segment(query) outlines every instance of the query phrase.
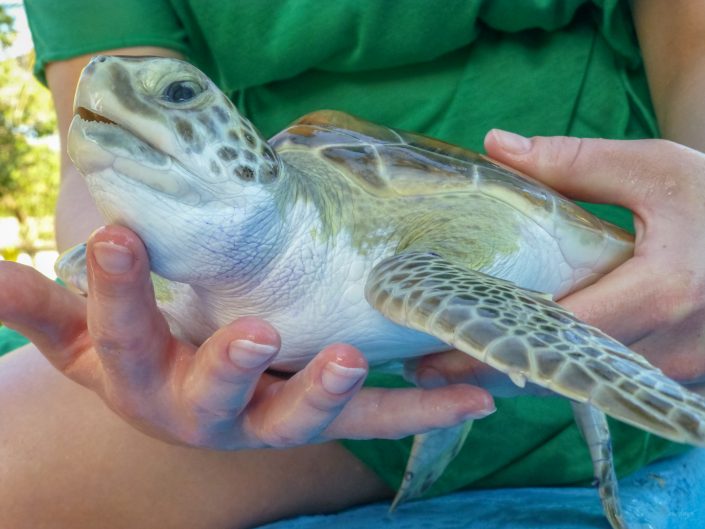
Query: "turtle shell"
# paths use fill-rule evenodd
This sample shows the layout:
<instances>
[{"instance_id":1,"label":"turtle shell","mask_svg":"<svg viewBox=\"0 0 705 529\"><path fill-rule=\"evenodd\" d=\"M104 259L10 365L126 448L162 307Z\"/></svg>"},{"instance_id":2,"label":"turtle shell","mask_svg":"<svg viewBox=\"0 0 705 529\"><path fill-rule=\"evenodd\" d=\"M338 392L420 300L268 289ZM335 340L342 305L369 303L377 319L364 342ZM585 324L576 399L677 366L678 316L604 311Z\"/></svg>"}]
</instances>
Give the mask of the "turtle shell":
<instances>
[{"instance_id":1,"label":"turtle shell","mask_svg":"<svg viewBox=\"0 0 705 529\"><path fill-rule=\"evenodd\" d=\"M506 170L497 163L482 155L470 150L419 134L403 131L379 125L339 111L324 110L305 115L272 139L270 143L279 152L295 147L311 149L324 159L335 165L341 166L350 177L357 179L370 191L382 192L389 188L402 195L417 194L421 187L425 193L444 192L451 188L466 189L469 183L480 183L478 179L500 182L521 192L530 191L535 186L543 191L543 186ZM537 198L542 198L543 193L537 192Z\"/></svg>"},{"instance_id":2,"label":"turtle shell","mask_svg":"<svg viewBox=\"0 0 705 529\"><path fill-rule=\"evenodd\" d=\"M470 191L492 196L512 204L530 217L541 216L598 231L604 229L605 224L569 200L540 183L473 151L419 134L399 130L373 123L342 112L323 110L303 116L270 140L270 144L281 154L304 151L335 167L369 193L382 197L444 194ZM631 237L615 228L615 235L626 240Z\"/></svg>"}]
</instances>

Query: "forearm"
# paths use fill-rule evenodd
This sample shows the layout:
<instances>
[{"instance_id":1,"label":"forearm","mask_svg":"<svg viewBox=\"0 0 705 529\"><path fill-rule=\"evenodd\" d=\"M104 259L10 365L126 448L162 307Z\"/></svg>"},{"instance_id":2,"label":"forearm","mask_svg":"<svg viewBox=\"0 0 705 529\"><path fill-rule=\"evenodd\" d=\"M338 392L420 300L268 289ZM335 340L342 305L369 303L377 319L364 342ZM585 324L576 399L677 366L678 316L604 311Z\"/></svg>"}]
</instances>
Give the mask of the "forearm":
<instances>
[{"instance_id":1,"label":"forearm","mask_svg":"<svg viewBox=\"0 0 705 529\"><path fill-rule=\"evenodd\" d=\"M62 170L61 187L56 207L55 224L56 241L58 250L63 251L74 245L85 241L90 233L102 225L102 219L93 201L81 176L73 165L66 161Z\"/></svg>"},{"instance_id":2,"label":"forearm","mask_svg":"<svg viewBox=\"0 0 705 529\"><path fill-rule=\"evenodd\" d=\"M635 0L633 6L635 23L644 60L654 105L663 137L705 152L705 100L702 96L705 91L705 2L686 0L674 0L667 2L655 0Z\"/></svg>"},{"instance_id":3,"label":"forearm","mask_svg":"<svg viewBox=\"0 0 705 529\"><path fill-rule=\"evenodd\" d=\"M705 152L705 99L703 95L705 91L705 50L703 50L703 56L687 70L680 73L674 80L656 104L657 108L657 114L663 137Z\"/></svg>"}]
</instances>

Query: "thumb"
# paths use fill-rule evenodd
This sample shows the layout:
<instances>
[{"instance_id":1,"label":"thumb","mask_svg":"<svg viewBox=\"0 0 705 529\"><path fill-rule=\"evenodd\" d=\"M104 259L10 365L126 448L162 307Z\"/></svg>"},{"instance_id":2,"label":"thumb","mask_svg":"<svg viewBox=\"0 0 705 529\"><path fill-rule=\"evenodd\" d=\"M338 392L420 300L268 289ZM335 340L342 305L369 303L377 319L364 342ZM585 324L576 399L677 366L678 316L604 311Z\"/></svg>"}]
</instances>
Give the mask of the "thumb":
<instances>
[{"instance_id":1,"label":"thumb","mask_svg":"<svg viewBox=\"0 0 705 529\"><path fill-rule=\"evenodd\" d=\"M674 177L680 173L679 165L692 163L693 151L686 147L664 140L615 140L589 139L561 136L528 138L494 128L485 137L485 147L489 156L536 179L571 198L590 202L618 204L627 207L641 216L653 202L663 200L664 188L677 185Z\"/></svg>"}]
</instances>

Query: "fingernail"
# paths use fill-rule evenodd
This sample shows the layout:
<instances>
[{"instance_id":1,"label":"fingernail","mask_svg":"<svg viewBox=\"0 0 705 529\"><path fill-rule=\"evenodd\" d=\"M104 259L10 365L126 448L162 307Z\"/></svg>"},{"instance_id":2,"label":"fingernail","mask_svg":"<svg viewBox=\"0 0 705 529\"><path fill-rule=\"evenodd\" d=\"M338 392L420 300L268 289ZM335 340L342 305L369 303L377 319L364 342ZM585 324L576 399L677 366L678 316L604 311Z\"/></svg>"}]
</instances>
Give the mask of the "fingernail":
<instances>
[{"instance_id":1,"label":"fingernail","mask_svg":"<svg viewBox=\"0 0 705 529\"><path fill-rule=\"evenodd\" d=\"M464 419L465 421L472 420L478 420L486 417L496 412L496 407L491 409L481 410L475 411L466 415Z\"/></svg>"},{"instance_id":2,"label":"fingernail","mask_svg":"<svg viewBox=\"0 0 705 529\"><path fill-rule=\"evenodd\" d=\"M339 395L345 393L354 387L366 374L366 369L361 367L348 367L342 366L334 362L329 362L323 370L322 375L322 382L323 386L328 392Z\"/></svg>"},{"instance_id":3,"label":"fingernail","mask_svg":"<svg viewBox=\"0 0 705 529\"><path fill-rule=\"evenodd\" d=\"M106 272L112 274L124 274L132 268L134 261L134 257L131 251L126 247L110 242L97 242L93 247L93 251L97 264Z\"/></svg>"},{"instance_id":4,"label":"fingernail","mask_svg":"<svg viewBox=\"0 0 705 529\"><path fill-rule=\"evenodd\" d=\"M416 375L415 380L418 386L425 389L433 389L449 385L448 380L437 370L433 368L422 368Z\"/></svg>"},{"instance_id":5,"label":"fingernail","mask_svg":"<svg viewBox=\"0 0 705 529\"><path fill-rule=\"evenodd\" d=\"M242 368L249 369L260 367L269 362L275 355L278 351L277 347L270 345L257 343L244 339L232 341L229 347L229 354L231 361Z\"/></svg>"},{"instance_id":6,"label":"fingernail","mask_svg":"<svg viewBox=\"0 0 705 529\"><path fill-rule=\"evenodd\" d=\"M494 132L495 137L504 150L516 154L525 154L531 149L532 143L530 139L520 135L510 132L498 129L494 129L493 134Z\"/></svg>"},{"instance_id":7,"label":"fingernail","mask_svg":"<svg viewBox=\"0 0 705 529\"><path fill-rule=\"evenodd\" d=\"M496 412L496 407L492 398L488 397L486 400L485 406L479 409L476 409L468 413L464 418L464 420L470 420L481 419L486 417Z\"/></svg>"}]
</instances>

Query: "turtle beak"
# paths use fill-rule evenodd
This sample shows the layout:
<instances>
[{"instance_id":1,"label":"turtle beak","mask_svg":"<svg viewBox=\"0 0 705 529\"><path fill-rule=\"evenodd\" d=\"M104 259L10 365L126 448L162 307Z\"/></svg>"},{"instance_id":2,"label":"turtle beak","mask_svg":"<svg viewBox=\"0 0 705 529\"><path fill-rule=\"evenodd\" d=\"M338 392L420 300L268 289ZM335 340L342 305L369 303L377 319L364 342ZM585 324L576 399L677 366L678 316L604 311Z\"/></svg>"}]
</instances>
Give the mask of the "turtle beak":
<instances>
[{"instance_id":1,"label":"turtle beak","mask_svg":"<svg viewBox=\"0 0 705 529\"><path fill-rule=\"evenodd\" d=\"M79 107L74 108L74 114L79 116L85 121L92 121L99 122L116 125L115 122L97 113L92 111L87 108L79 106Z\"/></svg>"}]
</instances>

